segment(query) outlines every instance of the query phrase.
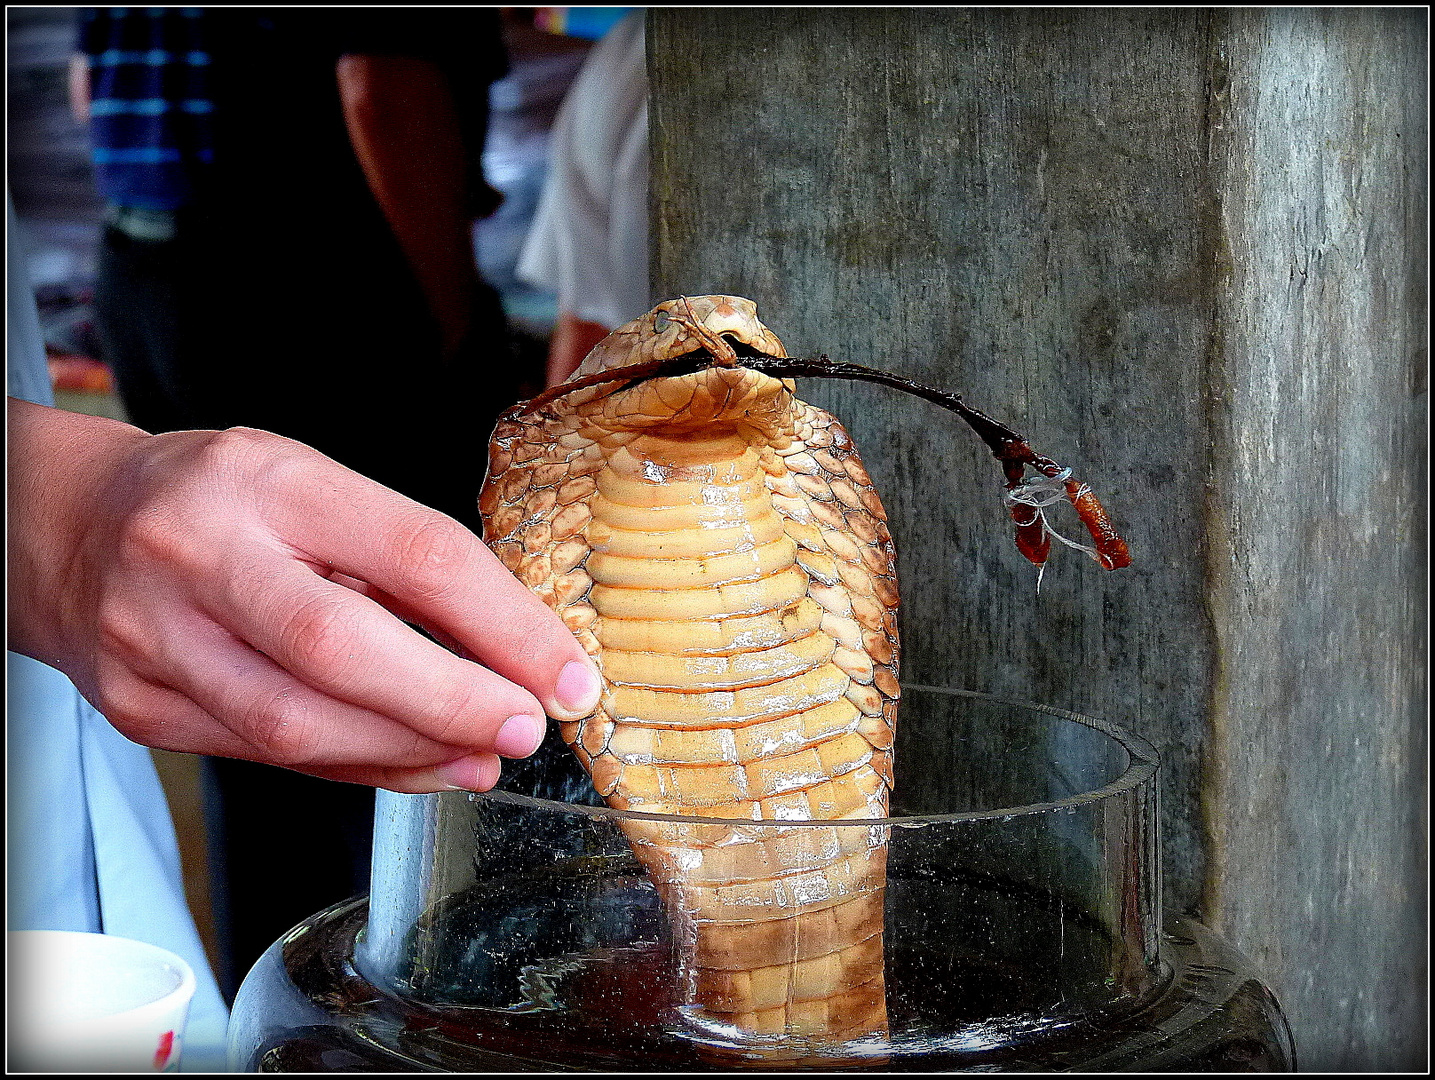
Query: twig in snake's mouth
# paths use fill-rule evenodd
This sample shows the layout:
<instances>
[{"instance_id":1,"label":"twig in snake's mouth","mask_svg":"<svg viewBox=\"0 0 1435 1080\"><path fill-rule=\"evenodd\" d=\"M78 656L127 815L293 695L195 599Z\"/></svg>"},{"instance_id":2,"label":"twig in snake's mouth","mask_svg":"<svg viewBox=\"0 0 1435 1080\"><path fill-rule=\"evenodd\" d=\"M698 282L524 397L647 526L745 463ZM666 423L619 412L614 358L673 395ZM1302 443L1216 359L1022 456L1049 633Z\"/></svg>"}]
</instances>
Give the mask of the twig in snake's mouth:
<instances>
[{"instance_id":1,"label":"twig in snake's mouth","mask_svg":"<svg viewBox=\"0 0 1435 1080\"><path fill-rule=\"evenodd\" d=\"M916 396L959 415L975 431L1002 465L1008 491L1007 504L1016 526L1016 544L1021 553L1039 568L1046 562L1052 536L1087 553L1106 570L1128 567L1131 559L1127 545L1119 535L1090 487L1072 478L1071 470L1034 451L1023 437L1000 422L967 405L959 394L943 391L891 373L851 363L835 362L824 354L814 358L778 357L767 355L728 335L724 340L735 351L741 366L777 378L812 377L874 382ZM587 388L615 382L624 383L614 393L656 378L681 377L724 364L708 349L697 349L678 356L606 370L556 386L515 408L515 412L532 415L559 398ZM1092 548L1066 540L1047 525L1042 507L1054 500L1031 494L1034 489L1063 491L1093 539ZM1024 477L1028 465L1048 482L1034 485Z\"/></svg>"}]
</instances>

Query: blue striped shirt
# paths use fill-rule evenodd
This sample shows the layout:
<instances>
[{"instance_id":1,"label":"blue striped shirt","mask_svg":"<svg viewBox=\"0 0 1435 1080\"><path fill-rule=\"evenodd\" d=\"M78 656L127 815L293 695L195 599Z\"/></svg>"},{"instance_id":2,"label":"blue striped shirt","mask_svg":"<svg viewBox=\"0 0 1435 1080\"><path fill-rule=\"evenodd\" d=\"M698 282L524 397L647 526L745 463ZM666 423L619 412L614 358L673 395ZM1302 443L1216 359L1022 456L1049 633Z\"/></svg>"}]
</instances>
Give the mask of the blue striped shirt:
<instances>
[{"instance_id":1,"label":"blue striped shirt","mask_svg":"<svg viewBox=\"0 0 1435 1080\"><path fill-rule=\"evenodd\" d=\"M205 44L202 8L106 8L80 11L80 49L88 58L90 73L92 154L99 191L111 204L165 210L175 209L191 201L203 171L214 159L209 51Z\"/></svg>"}]
</instances>

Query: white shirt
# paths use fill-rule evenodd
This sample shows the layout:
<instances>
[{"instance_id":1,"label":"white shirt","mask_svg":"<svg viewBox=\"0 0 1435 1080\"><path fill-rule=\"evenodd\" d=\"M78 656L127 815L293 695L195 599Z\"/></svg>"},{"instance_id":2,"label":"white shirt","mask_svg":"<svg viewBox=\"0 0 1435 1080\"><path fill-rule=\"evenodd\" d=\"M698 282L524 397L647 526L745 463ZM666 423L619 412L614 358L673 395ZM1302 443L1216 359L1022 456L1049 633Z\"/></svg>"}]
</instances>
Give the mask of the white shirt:
<instances>
[{"instance_id":1,"label":"white shirt","mask_svg":"<svg viewBox=\"0 0 1435 1080\"><path fill-rule=\"evenodd\" d=\"M224 1071L227 1012L185 900L177 844L164 793L147 749L125 738L85 701L62 672L16 653L7 653L7 921L9 930L43 929L100 932L151 943L182 956L194 970L198 982L182 1044L181 1071ZM19 243L15 215L8 198L7 392L46 406L53 403L36 309Z\"/></svg>"},{"instance_id":2,"label":"white shirt","mask_svg":"<svg viewBox=\"0 0 1435 1080\"><path fill-rule=\"evenodd\" d=\"M591 51L559 110L551 136L549 168L537 211L517 264L518 278L557 294L560 309L612 329L649 310L647 181L648 175L648 108L643 9L625 16Z\"/></svg>"}]
</instances>

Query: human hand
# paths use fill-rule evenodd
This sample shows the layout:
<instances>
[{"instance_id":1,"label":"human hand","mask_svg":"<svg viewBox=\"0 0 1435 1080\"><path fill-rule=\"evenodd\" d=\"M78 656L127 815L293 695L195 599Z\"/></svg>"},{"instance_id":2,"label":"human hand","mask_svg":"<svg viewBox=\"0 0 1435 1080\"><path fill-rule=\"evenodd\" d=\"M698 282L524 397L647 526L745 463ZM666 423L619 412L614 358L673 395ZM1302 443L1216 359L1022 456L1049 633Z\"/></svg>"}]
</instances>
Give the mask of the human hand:
<instances>
[{"instance_id":1,"label":"human hand","mask_svg":"<svg viewBox=\"0 0 1435 1080\"><path fill-rule=\"evenodd\" d=\"M575 719L595 708L601 685L591 662L561 621L509 573L478 539L451 519L358 475L300 443L249 428L148 435L131 426L10 401L10 647L61 669L122 734L147 746L268 762L313 775L407 792L491 788L499 776L499 756L525 757L541 742L545 715ZM466 655L457 656L405 625L396 615L416 622Z\"/></svg>"}]
</instances>

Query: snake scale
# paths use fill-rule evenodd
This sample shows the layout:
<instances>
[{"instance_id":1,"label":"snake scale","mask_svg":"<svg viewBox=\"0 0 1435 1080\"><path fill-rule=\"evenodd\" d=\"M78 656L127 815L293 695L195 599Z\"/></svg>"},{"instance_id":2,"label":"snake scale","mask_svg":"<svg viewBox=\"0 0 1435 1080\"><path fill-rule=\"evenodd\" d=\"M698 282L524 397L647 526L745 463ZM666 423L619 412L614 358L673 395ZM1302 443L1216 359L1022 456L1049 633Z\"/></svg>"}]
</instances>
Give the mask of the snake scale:
<instances>
[{"instance_id":1,"label":"snake scale","mask_svg":"<svg viewBox=\"0 0 1435 1080\"><path fill-rule=\"evenodd\" d=\"M684 939L688 1003L702 1018L738 1035L800 1036L806 1044L840 1043L886 1033L882 946L886 845L883 827L756 828L749 823L886 817L898 691L897 589L893 546L881 501L847 433L833 416L796 398L793 383L742 367L735 348L785 357L782 343L758 320L753 302L729 295L668 300L601 341L571 378L706 350L715 362L691 374L585 387L507 411L494 430L481 500L485 539L504 565L558 613L601 668L606 690L594 714L559 729L610 807L709 820L703 822L624 820L626 837L658 888Z\"/></svg>"}]
</instances>

